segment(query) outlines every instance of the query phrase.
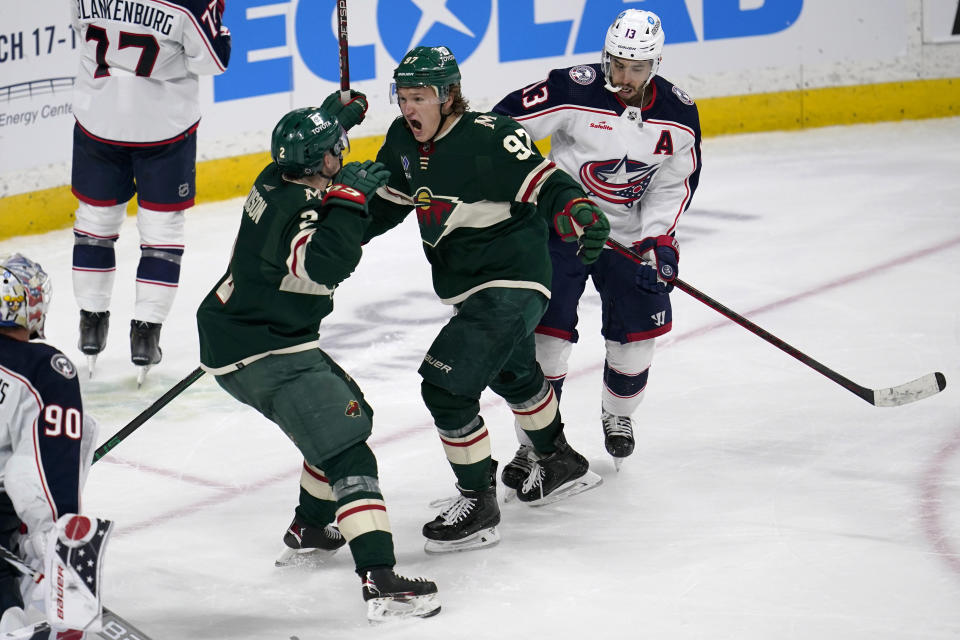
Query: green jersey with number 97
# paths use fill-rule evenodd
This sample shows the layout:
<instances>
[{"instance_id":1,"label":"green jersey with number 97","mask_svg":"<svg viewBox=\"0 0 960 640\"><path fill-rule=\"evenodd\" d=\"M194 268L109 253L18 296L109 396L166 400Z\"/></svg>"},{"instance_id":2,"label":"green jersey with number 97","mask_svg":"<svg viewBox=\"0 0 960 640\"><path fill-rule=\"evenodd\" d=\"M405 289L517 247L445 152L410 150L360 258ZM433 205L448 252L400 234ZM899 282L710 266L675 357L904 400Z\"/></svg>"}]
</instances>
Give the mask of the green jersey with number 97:
<instances>
[{"instance_id":1,"label":"green jersey with number 97","mask_svg":"<svg viewBox=\"0 0 960 640\"><path fill-rule=\"evenodd\" d=\"M444 303L459 304L474 291L489 287L531 288L550 296L551 262L547 245L548 226L569 200L585 196L580 185L540 154L527 132L513 119L490 113L466 112L444 133L428 143L418 143L401 117L392 124L377 158L391 170L391 179L369 204L373 219L366 238L374 237L397 225L413 209L416 213L424 251L432 267L434 289Z\"/></svg>"}]
</instances>

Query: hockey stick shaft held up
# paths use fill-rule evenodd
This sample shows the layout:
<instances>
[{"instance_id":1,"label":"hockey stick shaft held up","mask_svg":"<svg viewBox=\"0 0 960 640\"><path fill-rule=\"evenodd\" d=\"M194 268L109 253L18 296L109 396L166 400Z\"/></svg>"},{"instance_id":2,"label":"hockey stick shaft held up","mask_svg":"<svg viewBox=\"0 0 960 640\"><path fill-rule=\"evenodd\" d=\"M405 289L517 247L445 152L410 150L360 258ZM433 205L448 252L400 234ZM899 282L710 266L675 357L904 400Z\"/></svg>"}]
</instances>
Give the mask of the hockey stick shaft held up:
<instances>
[{"instance_id":1,"label":"hockey stick shaft held up","mask_svg":"<svg viewBox=\"0 0 960 640\"><path fill-rule=\"evenodd\" d=\"M338 33L339 55L341 103L345 104L351 99L350 92L349 61L347 19L347 0L338 0L337 4L338 16Z\"/></svg>"}]
</instances>

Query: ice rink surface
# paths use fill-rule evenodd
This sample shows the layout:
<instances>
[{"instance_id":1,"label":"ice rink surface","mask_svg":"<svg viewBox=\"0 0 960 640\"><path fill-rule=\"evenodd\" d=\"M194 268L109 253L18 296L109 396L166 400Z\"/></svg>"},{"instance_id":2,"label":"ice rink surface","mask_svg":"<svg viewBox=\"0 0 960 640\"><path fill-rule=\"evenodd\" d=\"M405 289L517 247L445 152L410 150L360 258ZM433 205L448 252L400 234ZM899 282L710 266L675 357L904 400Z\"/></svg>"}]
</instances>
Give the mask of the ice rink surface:
<instances>
[{"instance_id":1,"label":"ice rink surface","mask_svg":"<svg viewBox=\"0 0 960 640\"><path fill-rule=\"evenodd\" d=\"M359 381L376 411L373 439L403 575L430 577L439 584L444 611L433 619L370 628L350 555L342 551L320 570L280 570L272 566L297 498L300 457L278 428L230 398L206 375L91 469L84 510L118 523L105 563L105 603L156 639L247 640L588 638L876 640L960 638L960 118L712 138L704 141L701 187L679 226L681 277L829 367L870 388L888 387L940 370L949 382L944 393L901 408L876 408L679 291L673 292L674 330L659 342L645 401L636 415L638 449L617 474L603 447L599 421L602 362L598 298L591 292L581 303L581 326L561 407L570 440L605 480L599 488L551 506L533 509L515 501L503 506L502 543L487 550L427 557L419 528L437 513L427 503L454 493L454 480L419 394L418 363L449 310L435 299L413 219L368 246L359 269L336 293L336 310L321 327L321 344ZM41 262L53 277L55 292L47 325L48 341L64 350L80 367L87 409L100 420L102 443L199 364L194 309L225 268L241 213L241 199L191 209L181 288L161 340L165 358L137 391L127 338L138 249L134 218L127 219L118 246L118 272L109 342L91 381L76 346L77 313L70 285L71 232L66 230L0 242L0 252L18 250ZM495 396L486 393L482 405L498 460L509 461L516 446L510 413Z\"/></svg>"}]
</instances>

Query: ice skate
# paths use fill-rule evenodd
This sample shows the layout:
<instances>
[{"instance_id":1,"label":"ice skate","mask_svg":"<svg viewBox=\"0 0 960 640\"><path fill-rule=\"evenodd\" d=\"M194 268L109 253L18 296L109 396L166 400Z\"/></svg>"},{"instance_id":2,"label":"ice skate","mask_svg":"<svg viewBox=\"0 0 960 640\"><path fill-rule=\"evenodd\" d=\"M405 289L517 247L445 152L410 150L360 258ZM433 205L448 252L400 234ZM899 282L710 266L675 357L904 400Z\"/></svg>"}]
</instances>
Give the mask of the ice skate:
<instances>
[{"instance_id":1,"label":"ice skate","mask_svg":"<svg viewBox=\"0 0 960 640\"><path fill-rule=\"evenodd\" d=\"M557 448L553 453L545 455L532 451L530 455L533 465L530 473L517 492L519 500L534 506L546 505L572 496L595 487L602 483L602 477L589 470L589 462L571 447L562 434L556 440Z\"/></svg>"},{"instance_id":2,"label":"ice skate","mask_svg":"<svg viewBox=\"0 0 960 640\"><path fill-rule=\"evenodd\" d=\"M162 324L135 320L131 320L130 340L131 354L131 360L138 368L137 384L139 388L142 384L149 369L162 360L162 351L159 346L159 338Z\"/></svg>"},{"instance_id":3,"label":"ice skate","mask_svg":"<svg viewBox=\"0 0 960 640\"><path fill-rule=\"evenodd\" d=\"M613 457L616 470L619 471L624 459L632 454L635 446L633 431L632 419L628 416L618 416L603 410L602 415L602 423L605 440L605 447L608 453Z\"/></svg>"},{"instance_id":4,"label":"ice skate","mask_svg":"<svg viewBox=\"0 0 960 640\"><path fill-rule=\"evenodd\" d=\"M501 481L507 487L514 490L518 490L521 486L523 482L528 476L533 464L528 455L532 450L532 445L521 444L517 450L514 457L504 468L501 475Z\"/></svg>"},{"instance_id":5,"label":"ice skate","mask_svg":"<svg viewBox=\"0 0 960 640\"><path fill-rule=\"evenodd\" d=\"M364 571L361 577L363 584L363 596L368 605L367 615L369 622L376 623L398 619L414 617L426 618L438 614L441 608L436 584L423 578L410 579L398 575L389 567Z\"/></svg>"},{"instance_id":6,"label":"ice skate","mask_svg":"<svg viewBox=\"0 0 960 640\"><path fill-rule=\"evenodd\" d=\"M444 510L451 506L461 499L461 495L459 492L454 495L432 500L428 503L429 508L434 509ZM496 472L498 465L498 461L492 458L491 461L489 471L489 479L491 487L496 485Z\"/></svg>"},{"instance_id":7,"label":"ice skate","mask_svg":"<svg viewBox=\"0 0 960 640\"><path fill-rule=\"evenodd\" d=\"M496 496L496 484L492 483L487 489L479 491L470 491L457 487L461 494L432 521L425 524L422 531L427 540L424 548L427 553L435 554L471 550L495 545L500 541L500 535L496 528L500 521L500 511Z\"/></svg>"},{"instance_id":8,"label":"ice skate","mask_svg":"<svg viewBox=\"0 0 960 640\"><path fill-rule=\"evenodd\" d=\"M309 526L295 517L282 538L286 548L275 562L276 567L309 567L321 565L347 543L337 527L329 524L321 528Z\"/></svg>"},{"instance_id":9,"label":"ice skate","mask_svg":"<svg viewBox=\"0 0 960 640\"><path fill-rule=\"evenodd\" d=\"M87 356L88 374L92 379L98 354L105 349L109 325L110 311L98 312L92 312L80 310L78 349Z\"/></svg>"}]
</instances>

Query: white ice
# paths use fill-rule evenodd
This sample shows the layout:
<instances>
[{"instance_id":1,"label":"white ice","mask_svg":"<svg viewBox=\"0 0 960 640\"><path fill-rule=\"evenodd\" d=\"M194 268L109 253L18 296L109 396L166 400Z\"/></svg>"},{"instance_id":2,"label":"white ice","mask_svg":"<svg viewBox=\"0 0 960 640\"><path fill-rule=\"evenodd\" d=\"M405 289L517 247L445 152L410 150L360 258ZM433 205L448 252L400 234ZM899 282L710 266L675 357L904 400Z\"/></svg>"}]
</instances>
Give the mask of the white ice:
<instances>
[{"instance_id":1,"label":"white ice","mask_svg":"<svg viewBox=\"0 0 960 640\"><path fill-rule=\"evenodd\" d=\"M869 388L888 387L940 370L949 381L945 392L906 407L876 408L679 291L673 294L674 330L659 344L644 404L636 415L638 447L618 474L604 451L599 423L602 357L597 296L588 294L581 307L581 331L561 405L569 438L605 480L598 489L538 510L514 501L504 506L499 547L447 556L425 556L419 528L435 515L428 502L454 493L454 480L419 394L418 363L449 310L435 299L413 220L369 246L359 270L336 293L337 308L321 328L321 344L358 380L377 411L372 445L378 457L402 575L428 576L439 584L444 610L434 619L370 628L349 553L341 552L319 571L278 570L272 566L297 499L300 456L275 425L232 400L206 375L93 467L86 490L85 510L117 521L105 568L105 602L155 639L326 640L337 638L495 639L516 638L823 639L866 640L960 638L960 118L712 138L703 143L703 181L680 226L682 278L834 370ZM188 245L178 299L161 337L165 356L138 392L127 339L138 250L133 218L123 228L109 345L91 381L76 346L77 313L70 285L71 231L2 241L0 251L19 250L42 262L55 280L47 337L79 364L87 409L100 419L102 443L199 364L193 311L225 267L241 212L236 200L194 208L188 215ZM507 462L516 446L510 415L496 397L485 393L482 412L491 428L495 458Z\"/></svg>"}]
</instances>

